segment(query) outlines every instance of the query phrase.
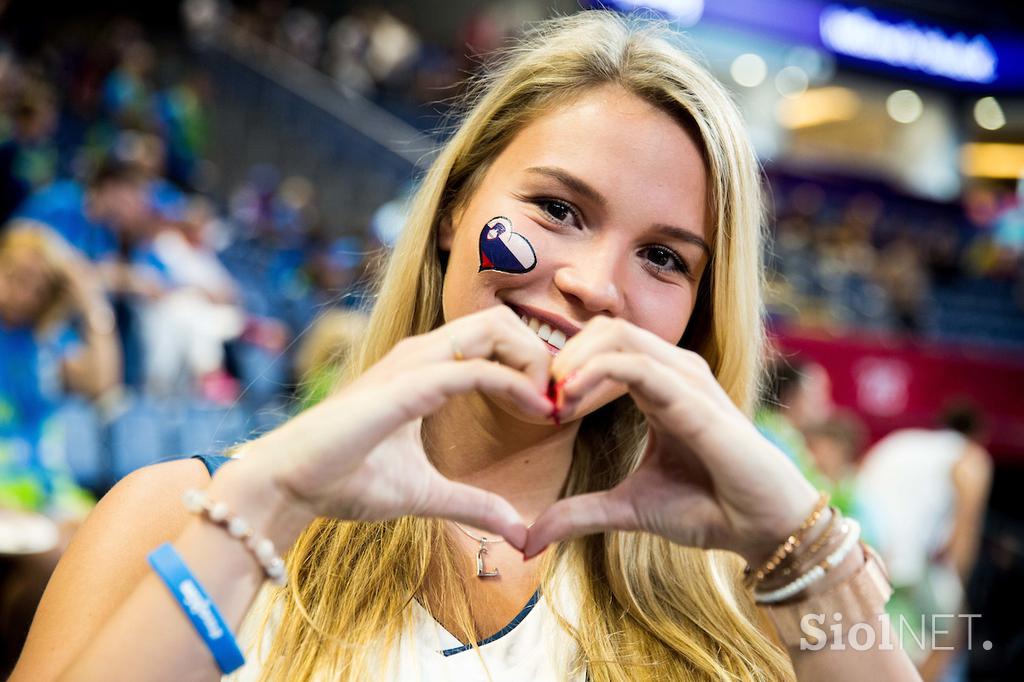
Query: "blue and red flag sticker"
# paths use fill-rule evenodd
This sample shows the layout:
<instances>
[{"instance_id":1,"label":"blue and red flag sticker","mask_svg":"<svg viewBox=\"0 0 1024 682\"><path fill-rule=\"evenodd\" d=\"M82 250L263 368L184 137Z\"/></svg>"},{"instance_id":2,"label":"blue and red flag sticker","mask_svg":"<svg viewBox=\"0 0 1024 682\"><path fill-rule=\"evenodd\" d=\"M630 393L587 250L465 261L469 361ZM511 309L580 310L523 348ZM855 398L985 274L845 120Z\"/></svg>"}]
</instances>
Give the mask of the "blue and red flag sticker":
<instances>
[{"instance_id":1,"label":"blue and red flag sticker","mask_svg":"<svg viewBox=\"0 0 1024 682\"><path fill-rule=\"evenodd\" d=\"M488 270L516 274L522 274L530 271L536 266L537 260L535 251L526 237L513 231L511 221L506 217L500 216L491 219L482 229L479 242L480 272Z\"/></svg>"}]
</instances>

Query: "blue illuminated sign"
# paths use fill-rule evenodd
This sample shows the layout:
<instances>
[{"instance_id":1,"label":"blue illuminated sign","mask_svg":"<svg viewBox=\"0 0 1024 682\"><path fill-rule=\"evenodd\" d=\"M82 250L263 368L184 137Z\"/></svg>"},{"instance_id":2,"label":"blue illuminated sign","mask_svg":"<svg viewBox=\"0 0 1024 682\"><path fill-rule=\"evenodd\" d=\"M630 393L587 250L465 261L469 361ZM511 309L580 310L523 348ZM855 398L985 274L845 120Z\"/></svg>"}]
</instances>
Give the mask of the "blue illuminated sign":
<instances>
[{"instance_id":1,"label":"blue illuminated sign","mask_svg":"<svg viewBox=\"0 0 1024 682\"><path fill-rule=\"evenodd\" d=\"M893 23L881 19L865 8L852 9L837 5L829 5L822 10L819 22L820 38L825 47L838 54L922 72L927 74L964 82L990 83L996 80L999 58L988 38L981 34L969 37L963 33L948 34L939 27L919 25L912 21Z\"/></svg>"},{"instance_id":2,"label":"blue illuminated sign","mask_svg":"<svg viewBox=\"0 0 1024 682\"><path fill-rule=\"evenodd\" d=\"M969 32L912 19L888 11L819 0L721 0L717 2L699 2L695 0L591 0L589 4L627 11L644 7L671 19L675 18L684 26L697 22L697 27L707 25L740 28L795 44L812 45L828 50L845 63L946 86L987 92L1010 91L1024 92L1024 32L994 28L983 33Z\"/></svg>"}]
</instances>

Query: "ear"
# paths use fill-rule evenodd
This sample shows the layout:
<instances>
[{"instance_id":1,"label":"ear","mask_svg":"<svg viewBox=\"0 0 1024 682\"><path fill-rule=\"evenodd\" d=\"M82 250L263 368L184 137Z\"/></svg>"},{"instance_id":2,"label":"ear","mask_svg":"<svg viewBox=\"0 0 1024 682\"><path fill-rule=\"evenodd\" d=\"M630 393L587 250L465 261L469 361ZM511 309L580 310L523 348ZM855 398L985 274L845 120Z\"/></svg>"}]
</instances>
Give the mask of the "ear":
<instances>
[{"instance_id":1,"label":"ear","mask_svg":"<svg viewBox=\"0 0 1024 682\"><path fill-rule=\"evenodd\" d=\"M450 213L446 213L441 219L439 223L438 234L438 245L441 250L446 252L450 252L452 246L454 235L454 230L452 218Z\"/></svg>"}]
</instances>

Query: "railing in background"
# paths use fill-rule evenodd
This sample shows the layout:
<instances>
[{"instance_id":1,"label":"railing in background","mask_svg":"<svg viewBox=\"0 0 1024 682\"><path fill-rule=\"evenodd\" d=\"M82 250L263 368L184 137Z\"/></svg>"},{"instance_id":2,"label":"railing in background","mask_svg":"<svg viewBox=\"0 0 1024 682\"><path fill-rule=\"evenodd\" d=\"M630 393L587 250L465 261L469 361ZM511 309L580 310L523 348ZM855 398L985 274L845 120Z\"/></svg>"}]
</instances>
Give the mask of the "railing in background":
<instances>
[{"instance_id":1,"label":"railing in background","mask_svg":"<svg viewBox=\"0 0 1024 682\"><path fill-rule=\"evenodd\" d=\"M435 152L436 141L360 95L344 89L332 79L274 45L229 24L214 35L191 41L199 62L210 74L215 95L211 110L210 158L218 172L216 192L225 198L244 181L253 165L272 163L284 176L301 174L313 182L318 192L317 203L332 233L365 231L374 210L395 196L429 164Z\"/></svg>"}]
</instances>

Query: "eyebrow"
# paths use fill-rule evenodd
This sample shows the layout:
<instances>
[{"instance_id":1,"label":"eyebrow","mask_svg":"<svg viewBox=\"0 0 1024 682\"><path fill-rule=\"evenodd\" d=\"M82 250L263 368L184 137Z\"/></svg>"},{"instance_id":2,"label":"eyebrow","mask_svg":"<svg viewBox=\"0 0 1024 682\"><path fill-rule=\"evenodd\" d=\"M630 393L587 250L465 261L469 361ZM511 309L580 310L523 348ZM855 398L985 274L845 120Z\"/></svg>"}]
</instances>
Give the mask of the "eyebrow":
<instances>
[{"instance_id":1,"label":"eyebrow","mask_svg":"<svg viewBox=\"0 0 1024 682\"><path fill-rule=\"evenodd\" d=\"M530 167L526 171L551 178L559 182L575 193L589 200L603 209L607 207L607 202L603 195L590 185L581 179L558 167L542 166L544 167ZM692 231L671 225L658 223L653 225L653 229L667 237L675 239L698 246L710 257L711 253L710 247L704 239Z\"/></svg>"}]
</instances>

